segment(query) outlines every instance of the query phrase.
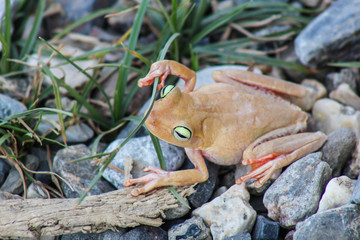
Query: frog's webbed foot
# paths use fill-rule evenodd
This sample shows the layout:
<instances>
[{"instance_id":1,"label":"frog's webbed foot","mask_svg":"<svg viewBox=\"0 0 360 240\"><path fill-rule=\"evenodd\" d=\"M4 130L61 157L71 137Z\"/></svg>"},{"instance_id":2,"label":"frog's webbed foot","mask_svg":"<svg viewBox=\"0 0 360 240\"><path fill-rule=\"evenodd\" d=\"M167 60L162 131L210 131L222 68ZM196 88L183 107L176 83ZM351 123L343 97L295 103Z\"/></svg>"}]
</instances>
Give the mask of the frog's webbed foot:
<instances>
[{"instance_id":1,"label":"frog's webbed foot","mask_svg":"<svg viewBox=\"0 0 360 240\"><path fill-rule=\"evenodd\" d=\"M315 151L321 147L327 138L326 135L321 132L316 132L314 133L301 133L280 137L250 146L244 152L244 159L242 162L243 165L251 165L252 169L249 173L244 176L237 179L235 183L240 184L245 181L254 178L258 180L255 184L255 187L260 187L271 177L276 170L286 166L303 157L310 153Z\"/></svg>"},{"instance_id":2,"label":"frog's webbed foot","mask_svg":"<svg viewBox=\"0 0 360 240\"><path fill-rule=\"evenodd\" d=\"M182 92L190 92L194 90L196 80L196 76L195 72L183 65L177 62L169 60L164 60L153 63L148 74L143 78L138 81L138 86L141 87L150 85L154 82L156 77L160 77L160 82L158 86L157 85L157 90L159 90L164 86L166 78L170 75L173 75L181 78L185 81L185 85Z\"/></svg>"},{"instance_id":3,"label":"frog's webbed foot","mask_svg":"<svg viewBox=\"0 0 360 240\"><path fill-rule=\"evenodd\" d=\"M140 88L144 86L148 86L152 84L155 80L156 76L160 78L160 82L158 86L157 87L157 91L164 87L165 81L168 76L170 73L170 69L169 65L165 64L158 64L162 62L157 62L153 64L152 64L151 68L148 74L143 78L138 80L138 85Z\"/></svg>"},{"instance_id":4,"label":"frog's webbed foot","mask_svg":"<svg viewBox=\"0 0 360 240\"><path fill-rule=\"evenodd\" d=\"M269 180L275 171L279 168L280 168L277 163L279 163L284 156L280 153L272 153L257 159L247 159L243 160L242 164L245 165L251 165L252 169L249 173L241 177L236 180L236 184L240 184L244 182L253 178L259 180L255 182L255 187L259 188L260 187L268 180Z\"/></svg>"},{"instance_id":5,"label":"frog's webbed foot","mask_svg":"<svg viewBox=\"0 0 360 240\"><path fill-rule=\"evenodd\" d=\"M133 190L131 193L132 196L137 196L143 193L146 193L158 187L166 185L164 182L166 176L169 172L166 171L158 168L152 167L148 167L144 169L144 172L148 172L152 171L153 172L149 174L139 178L127 180L122 184L126 187L128 187L137 183L139 183L143 184L142 186L138 188Z\"/></svg>"}]
</instances>

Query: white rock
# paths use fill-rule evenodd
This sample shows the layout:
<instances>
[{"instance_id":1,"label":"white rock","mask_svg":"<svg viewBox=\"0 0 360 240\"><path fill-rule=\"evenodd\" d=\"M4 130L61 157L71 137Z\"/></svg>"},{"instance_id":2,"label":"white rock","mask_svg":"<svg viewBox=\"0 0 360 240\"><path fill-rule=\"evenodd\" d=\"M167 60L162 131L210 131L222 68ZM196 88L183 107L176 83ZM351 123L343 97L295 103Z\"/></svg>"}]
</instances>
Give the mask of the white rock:
<instances>
[{"instance_id":1,"label":"white rock","mask_svg":"<svg viewBox=\"0 0 360 240\"><path fill-rule=\"evenodd\" d=\"M313 109L312 114L316 123L316 127L321 131L327 134L333 131L333 130L345 127L348 127L354 131L357 137L360 137L360 111L357 111L351 107L345 106L333 100L327 98L323 98L315 102Z\"/></svg>"},{"instance_id":2,"label":"white rock","mask_svg":"<svg viewBox=\"0 0 360 240\"><path fill-rule=\"evenodd\" d=\"M210 228L214 240L219 240L241 233L250 232L256 219L256 211L252 208L248 202L251 197L245 187L245 184L233 186L220 196L193 211L193 216L200 216Z\"/></svg>"},{"instance_id":3,"label":"white rock","mask_svg":"<svg viewBox=\"0 0 360 240\"><path fill-rule=\"evenodd\" d=\"M350 198L352 193L354 189L354 184L352 180L348 177L346 176L342 176L331 179L327 185L324 193L319 203L318 213L324 211L328 209L335 208L346 204L350 202Z\"/></svg>"},{"instance_id":4,"label":"white rock","mask_svg":"<svg viewBox=\"0 0 360 240\"><path fill-rule=\"evenodd\" d=\"M69 85L70 87L75 88L82 86L85 83L89 81L88 77L78 70L72 65L67 63L66 61L59 57L51 58L50 65L51 65L50 69L53 75L60 79L64 78L65 83ZM67 56L75 57L84 54L85 52L77 48L68 45L61 48L61 53ZM49 56L42 56L40 57L36 54L29 56L27 64L31 66L36 67L39 61L45 64L49 61ZM81 69L86 69L97 64L97 60L93 59L86 60L80 60L75 62ZM50 77L45 75L44 82L49 85L53 85ZM93 73L93 69L89 69L85 71L90 75L94 74ZM67 93L67 90L61 87L60 90L63 93Z\"/></svg>"}]
</instances>

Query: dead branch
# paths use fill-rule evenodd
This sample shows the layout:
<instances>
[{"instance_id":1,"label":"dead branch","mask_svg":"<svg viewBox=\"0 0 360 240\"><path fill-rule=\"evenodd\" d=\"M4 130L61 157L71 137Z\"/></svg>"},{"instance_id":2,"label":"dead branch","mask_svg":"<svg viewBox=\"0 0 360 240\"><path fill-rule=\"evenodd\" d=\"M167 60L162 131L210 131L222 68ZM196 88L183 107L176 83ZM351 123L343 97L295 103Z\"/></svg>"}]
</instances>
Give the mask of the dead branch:
<instances>
[{"instance_id":1,"label":"dead branch","mask_svg":"<svg viewBox=\"0 0 360 240\"><path fill-rule=\"evenodd\" d=\"M78 206L77 203L78 199L14 199L1 201L0 208L0 238L38 238L41 236L53 236L81 232L101 232L109 229L116 230L116 227L134 227L142 224L152 226L159 226L163 223L160 215L164 216L164 211L170 209L177 207L178 200L166 188L158 190L149 194L133 197L129 194L132 188L126 188L104 194L86 197L84 201ZM184 197L193 193L195 189L187 187L188 188L176 188L180 195Z\"/></svg>"}]
</instances>

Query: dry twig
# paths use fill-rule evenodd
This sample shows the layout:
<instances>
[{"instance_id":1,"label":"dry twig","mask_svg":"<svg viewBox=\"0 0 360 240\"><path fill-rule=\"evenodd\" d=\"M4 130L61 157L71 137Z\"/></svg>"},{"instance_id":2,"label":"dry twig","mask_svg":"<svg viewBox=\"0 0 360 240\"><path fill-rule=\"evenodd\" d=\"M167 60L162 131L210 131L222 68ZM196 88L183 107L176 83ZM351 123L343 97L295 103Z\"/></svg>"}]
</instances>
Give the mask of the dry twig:
<instances>
[{"instance_id":1,"label":"dry twig","mask_svg":"<svg viewBox=\"0 0 360 240\"><path fill-rule=\"evenodd\" d=\"M116 227L134 227L142 224L152 226L159 226L163 223L160 215L164 216L164 211L170 209L177 207L178 200L166 188L160 189L150 194L142 195L138 197L132 197L129 192L134 188L127 188L103 194L87 197L79 206L77 203L78 199L29 199L25 200L17 199L1 201L0 210L0 238L38 238L41 236L53 236L81 232L100 232L111 229L116 231ZM180 195L184 197L194 193L193 187L177 188Z\"/></svg>"}]
</instances>

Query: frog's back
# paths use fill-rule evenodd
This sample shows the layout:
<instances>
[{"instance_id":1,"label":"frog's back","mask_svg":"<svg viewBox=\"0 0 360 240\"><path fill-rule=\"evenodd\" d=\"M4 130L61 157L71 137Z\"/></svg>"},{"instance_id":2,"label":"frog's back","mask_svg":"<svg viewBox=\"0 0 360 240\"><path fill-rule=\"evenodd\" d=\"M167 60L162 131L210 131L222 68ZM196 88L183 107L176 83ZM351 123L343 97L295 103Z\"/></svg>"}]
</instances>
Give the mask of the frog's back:
<instances>
[{"instance_id":1,"label":"frog's back","mask_svg":"<svg viewBox=\"0 0 360 240\"><path fill-rule=\"evenodd\" d=\"M234 164L241 160L243 150L257 138L272 130L288 126L290 124L295 123L300 119L304 119L304 112L298 107L270 92L240 84L213 83L202 87L191 93L194 103L193 111L197 112L197 115L201 116L203 125L202 127L205 137L211 138L212 142L204 150L210 155L220 155L214 157L220 165L224 162L230 164ZM220 152L212 150L213 146L217 147L219 145L223 146L223 151ZM233 156L227 156L228 153ZM229 159L233 159L232 163Z\"/></svg>"}]
</instances>

